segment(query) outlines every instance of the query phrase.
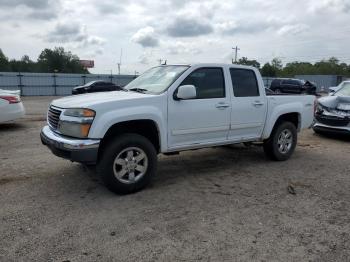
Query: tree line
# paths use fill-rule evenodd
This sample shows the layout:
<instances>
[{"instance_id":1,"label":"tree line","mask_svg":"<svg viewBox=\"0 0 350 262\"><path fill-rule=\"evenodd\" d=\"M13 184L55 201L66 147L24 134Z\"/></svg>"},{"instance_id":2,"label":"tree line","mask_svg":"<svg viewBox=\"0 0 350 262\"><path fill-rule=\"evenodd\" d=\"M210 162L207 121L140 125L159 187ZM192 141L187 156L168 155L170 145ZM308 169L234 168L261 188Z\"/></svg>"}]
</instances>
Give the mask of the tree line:
<instances>
[{"instance_id":1,"label":"tree line","mask_svg":"<svg viewBox=\"0 0 350 262\"><path fill-rule=\"evenodd\" d=\"M24 55L20 60L12 59L8 59L0 48L0 72L22 72L59 73L90 73L87 69L83 67L79 61L79 57L73 54L69 51L65 51L63 47L56 47L53 49L44 49L40 54L36 62L31 60L28 55ZM323 74L335 75L350 76L350 65L339 61L337 58L333 57L315 63L294 61L283 65L281 59L275 58L270 62L266 63L262 66L257 60L242 57L235 63L237 64L254 66L260 70L262 76L271 77L293 77L296 75L325 75Z\"/></svg>"},{"instance_id":2,"label":"tree line","mask_svg":"<svg viewBox=\"0 0 350 262\"><path fill-rule=\"evenodd\" d=\"M56 47L53 49L49 49L47 48L42 51L36 61L31 60L28 55L24 55L20 60L12 59L8 59L2 51L0 48L0 72L25 72L48 73L90 73L87 69L83 67L79 61L79 57L73 54L69 51L65 51L63 47Z\"/></svg>"},{"instance_id":3,"label":"tree line","mask_svg":"<svg viewBox=\"0 0 350 262\"><path fill-rule=\"evenodd\" d=\"M236 64L247 65L253 66L259 69L262 75L266 77L293 77L296 75L335 75L350 76L350 65L339 61L339 59L332 57L328 59L324 59L320 61L315 63L305 62L300 62L298 61L287 63L284 66L280 58L274 58L271 62L265 63L261 68L261 64L255 60L250 60L246 57L243 57L238 60Z\"/></svg>"}]
</instances>

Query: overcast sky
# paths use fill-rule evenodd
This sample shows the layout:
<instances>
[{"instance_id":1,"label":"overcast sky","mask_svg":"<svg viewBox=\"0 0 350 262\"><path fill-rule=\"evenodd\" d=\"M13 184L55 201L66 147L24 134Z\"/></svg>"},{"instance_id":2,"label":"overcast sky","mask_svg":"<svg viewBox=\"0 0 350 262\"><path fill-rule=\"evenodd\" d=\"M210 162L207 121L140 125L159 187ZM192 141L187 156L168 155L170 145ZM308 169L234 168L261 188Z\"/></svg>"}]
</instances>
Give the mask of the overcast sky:
<instances>
[{"instance_id":1,"label":"overcast sky","mask_svg":"<svg viewBox=\"0 0 350 262\"><path fill-rule=\"evenodd\" d=\"M198 0L72 0L0 0L0 47L9 58L19 58L26 53L35 61L42 48L62 46L76 54L82 59L95 59L95 67L91 72L109 73L111 69L116 73L121 49L123 49L122 62L122 73L142 72L146 69L159 63L158 59L167 59L168 63L214 62L230 62L233 54L232 46L240 47L239 57L246 56L251 59L256 59L263 64L275 57L280 57L284 63L296 60L315 61L335 55L341 60L350 63L350 0L249 0L245 1L229 0L212 1Z\"/></svg>"}]
</instances>

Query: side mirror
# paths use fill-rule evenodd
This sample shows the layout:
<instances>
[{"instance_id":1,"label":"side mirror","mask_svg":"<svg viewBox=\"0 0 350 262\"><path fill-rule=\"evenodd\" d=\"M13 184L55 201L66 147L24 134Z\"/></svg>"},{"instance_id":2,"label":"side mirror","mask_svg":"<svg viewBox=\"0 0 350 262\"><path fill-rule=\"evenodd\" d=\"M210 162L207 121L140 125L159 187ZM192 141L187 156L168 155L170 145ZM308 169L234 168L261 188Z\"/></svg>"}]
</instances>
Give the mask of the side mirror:
<instances>
[{"instance_id":1,"label":"side mirror","mask_svg":"<svg viewBox=\"0 0 350 262\"><path fill-rule=\"evenodd\" d=\"M176 96L177 100L182 100L193 99L197 97L196 90L195 86L191 85L183 85L178 88Z\"/></svg>"}]
</instances>

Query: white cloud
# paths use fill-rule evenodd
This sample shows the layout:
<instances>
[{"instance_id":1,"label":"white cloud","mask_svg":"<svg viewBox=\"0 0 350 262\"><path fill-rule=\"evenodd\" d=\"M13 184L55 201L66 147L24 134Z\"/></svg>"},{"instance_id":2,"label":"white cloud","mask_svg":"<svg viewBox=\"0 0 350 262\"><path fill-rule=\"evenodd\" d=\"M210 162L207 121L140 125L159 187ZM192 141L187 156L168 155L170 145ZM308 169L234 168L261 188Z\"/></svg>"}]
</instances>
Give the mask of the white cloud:
<instances>
[{"instance_id":1,"label":"white cloud","mask_svg":"<svg viewBox=\"0 0 350 262\"><path fill-rule=\"evenodd\" d=\"M64 22L60 22L55 25L54 29L48 32L44 37L48 42L55 43L73 43L77 45L77 47L84 47L92 45L102 46L106 43L105 39L101 37L93 35L89 35L87 31L87 27L77 22L67 21Z\"/></svg>"},{"instance_id":2,"label":"white cloud","mask_svg":"<svg viewBox=\"0 0 350 262\"><path fill-rule=\"evenodd\" d=\"M185 54L196 55L201 53L201 52L200 48L195 44L190 42L176 41L175 42L171 41L165 45L167 47L165 47L168 54L175 55L187 55Z\"/></svg>"},{"instance_id":3,"label":"white cloud","mask_svg":"<svg viewBox=\"0 0 350 262\"><path fill-rule=\"evenodd\" d=\"M308 26L307 26L304 24L294 24L292 25L286 25L280 28L277 32L280 35L290 35L288 34L296 35L304 32L308 30Z\"/></svg>"},{"instance_id":4,"label":"white cloud","mask_svg":"<svg viewBox=\"0 0 350 262\"><path fill-rule=\"evenodd\" d=\"M132 37L131 40L132 41L139 44L144 47L155 47L159 45L159 40L155 33L154 27L148 26L147 27L139 29Z\"/></svg>"},{"instance_id":5,"label":"white cloud","mask_svg":"<svg viewBox=\"0 0 350 262\"><path fill-rule=\"evenodd\" d=\"M243 1L221 0L129 0L122 1L107 0L0 0L0 47L9 58L19 58L26 53L34 60L44 48L52 48L56 46L62 46L76 54L83 57L95 57L97 67L92 72L103 72L107 69L116 70L116 62L119 58L120 51L123 47L123 70L140 71L157 64L159 59L167 59L168 63L191 62L230 62L232 55L232 46L240 46L239 57L245 56L251 59L257 59L262 63L270 60L275 56L283 56L283 61L301 58L312 61L321 57L337 56L342 61L350 62L350 52L347 51L350 38L348 25L350 9L350 0L311 0L307 1L283 0L255 0Z\"/></svg>"},{"instance_id":6,"label":"white cloud","mask_svg":"<svg viewBox=\"0 0 350 262\"><path fill-rule=\"evenodd\" d=\"M312 13L323 12L329 12L327 11L339 12L350 13L350 1L348 0L311 0L309 6L309 11L314 12Z\"/></svg>"}]
</instances>

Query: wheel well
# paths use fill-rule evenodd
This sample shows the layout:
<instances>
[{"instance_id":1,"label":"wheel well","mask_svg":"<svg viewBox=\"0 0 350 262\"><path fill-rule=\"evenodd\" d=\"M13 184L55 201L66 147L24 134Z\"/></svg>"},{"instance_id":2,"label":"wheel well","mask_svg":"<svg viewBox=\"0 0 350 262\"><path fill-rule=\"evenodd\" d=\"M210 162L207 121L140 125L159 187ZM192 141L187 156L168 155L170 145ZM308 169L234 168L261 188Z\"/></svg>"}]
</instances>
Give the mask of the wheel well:
<instances>
[{"instance_id":1,"label":"wheel well","mask_svg":"<svg viewBox=\"0 0 350 262\"><path fill-rule=\"evenodd\" d=\"M129 133L133 133L141 135L147 138L153 144L155 148L158 153L160 152L160 147L159 132L156 123L152 120L134 120L128 121L118 123L111 126L103 138L100 144L99 153L99 157L101 151L102 153L108 141L122 134Z\"/></svg>"},{"instance_id":2,"label":"wheel well","mask_svg":"<svg viewBox=\"0 0 350 262\"><path fill-rule=\"evenodd\" d=\"M298 131L299 131L300 127L300 117L299 113L295 113L290 113L284 114L280 116L279 117L276 122L274 128L279 124L287 121L293 123Z\"/></svg>"}]
</instances>

